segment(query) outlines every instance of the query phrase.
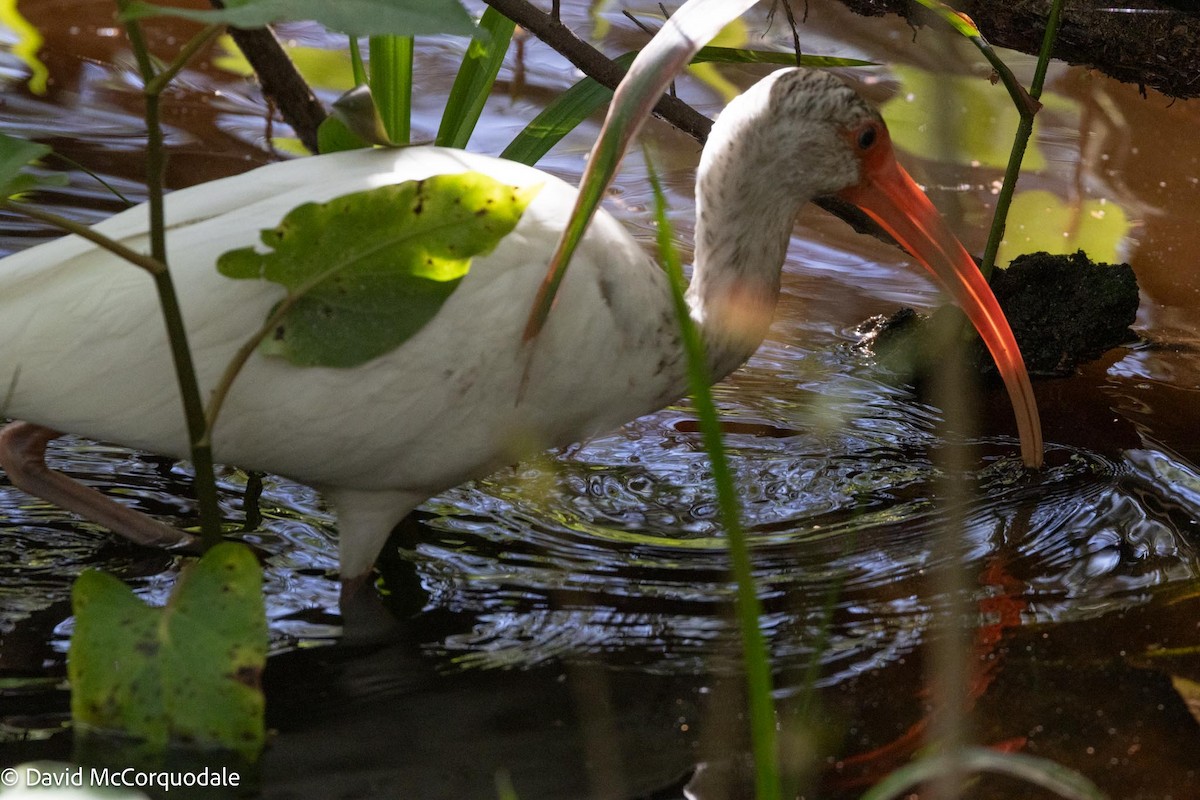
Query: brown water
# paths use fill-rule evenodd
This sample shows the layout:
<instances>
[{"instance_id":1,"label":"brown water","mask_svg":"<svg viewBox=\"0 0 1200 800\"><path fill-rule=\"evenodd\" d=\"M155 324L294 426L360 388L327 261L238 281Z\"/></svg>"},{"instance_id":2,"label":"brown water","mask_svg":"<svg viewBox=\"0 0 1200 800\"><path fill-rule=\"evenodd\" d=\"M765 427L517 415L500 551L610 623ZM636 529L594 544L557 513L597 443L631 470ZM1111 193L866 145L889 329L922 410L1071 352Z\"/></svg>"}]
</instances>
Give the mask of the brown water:
<instances>
[{"instance_id":1,"label":"brown water","mask_svg":"<svg viewBox=\"0 0 1200 800\"><path fill-rule=\"evenodd\" d=\"M920 400L852 345L859 321L905 304L928 310L940 301L931 283L896 252L810 207L796 226L776 326L755 359L716 389L756 558L789 754L811 767L805 796L853 796L862 776L877 776L910 754L859 756L905 735L926 713L924 661L935 597L927 576L948 558L934 548L939 527L960 516L981 629L972 658L980 675L972 722L976 740L1054 759L1082 771L1115 798L1200 797L1200 729L1171 685L1172 676L1200 678L1196 656L1167 659L1151 651L1200 646L1196 593L1200 560L1200 363L1196 351L1200 281L1189 257L1200 250L1200 105L1148 96L1077 68L1054 65L1036 147L1041 161L1020 186L1052 193L1062 208L1031 213L1127 257L1141 281L1140 344L1113 352L1071 377L1036 385L1048 442L1048 468L1032 478L1015 469L1011 415L1002 392L987 388L973 405L983 433L964 439L940 430L941 409ZM728 613L732 595L707 467L691 410L685 404L430 501L399 533L382 566L407 628L390 645L363 650L338 645L335 532L331 517L311 489L267 477L261 528L243 537L269 553L266 589L274 655L266 673L269 723L277 732L261 766L262 793L269 797L492 798L496 771L508 772L520 798L681 797L686 776L703 761L717 777L741 749L736 719L738 635ZM113 571L152 601L166 598L179 566L170 558L125 544L7 486L0 477L0 756L5 763L71 755L64 670L71 580L85 567ZM25 0L20 10L41 32L52 83L46 96L31 95L20 60L0 47L0 130L41 140L140 201L141 127L137 82L108 0ZM254 85L206 63L185 73L166 101L171 187L190 185L272 160L261 102ZM802 32L805 49L895 65L854 73L874 100L901 97L888 112L899 142L930 118L907 64L973 75L975 90L990 88L974 54L893 21L859 19L814 0ZM64 440L54 454L65 470L156 515L187 516L187 468L156 457L79 440ZM970 248L981 251L1000 170L987 158L906 157ZM494 154L573 76L551 52L530 40L524 49L524 87L491 103L470 148ZM416 139L432 137L462 43L430 40L419 47ZM682 236L688 235L695 144L657 122L650 126ZM94 221L122 207L87 175L71 167L72 185L39 198L75 218ZM640 156L632 156L618 180L608 207L649 243L652 231ZM565 140L541 166L574 182L596 129L595 120ZM614 3L604 6L606 51L620 53L644 41ZM935 464L945 450L967 447L966 504L953 497ZM3 217L0 251L16 251L54 235L35 223ZM991 777L969 788L973 797L1040 797L1029 788ZM243 474L231 469L221 476L226 516L240 520ZM722 105L711 89L685 80L681 94L710 115ZM285 32L301 44L337 47L340 41L303 25ZM990 134L1006 148L1012 126L1003 121L971 133L975 154ZM586 10L572 5L566 19L577 30L590 29ZM164 52L190 29L158 28ZM743 86L759 73L732 68L724 73ZM1120 207L1128 228L1105 229ZM777 21L768 42L789 41ZM1030 59L1012 56L1026 80Z\"/></svg>"}]
</instances>

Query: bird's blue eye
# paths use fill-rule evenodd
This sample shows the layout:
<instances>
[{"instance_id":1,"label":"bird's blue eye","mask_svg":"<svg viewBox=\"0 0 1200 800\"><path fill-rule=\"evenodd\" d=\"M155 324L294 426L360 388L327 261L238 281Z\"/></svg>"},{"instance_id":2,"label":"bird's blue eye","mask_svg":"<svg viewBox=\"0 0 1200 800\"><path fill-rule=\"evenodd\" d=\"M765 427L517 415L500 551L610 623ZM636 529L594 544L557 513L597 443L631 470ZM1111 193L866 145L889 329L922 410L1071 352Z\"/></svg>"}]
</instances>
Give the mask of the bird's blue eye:
<instances>
[{"instance_id":1,"label":"bird's blue eye","mask_svg":"<svg viewBox=\"0 0 1200 800\"><path fill-rule=\"evenodd\" d=\"M860 130L857 141L859 147L864 150L869 149L875 142L877 138L877 131L875 125L870 125Z\"/></svg>"}]
</instances>

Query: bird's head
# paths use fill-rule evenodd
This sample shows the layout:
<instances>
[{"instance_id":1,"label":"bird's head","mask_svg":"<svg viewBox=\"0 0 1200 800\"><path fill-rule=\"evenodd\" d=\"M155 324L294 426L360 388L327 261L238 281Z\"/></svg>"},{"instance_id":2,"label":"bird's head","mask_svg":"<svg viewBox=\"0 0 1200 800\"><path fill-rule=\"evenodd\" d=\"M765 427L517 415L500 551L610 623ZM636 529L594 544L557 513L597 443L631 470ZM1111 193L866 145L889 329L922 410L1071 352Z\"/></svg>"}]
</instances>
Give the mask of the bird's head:
<instances>
[{"instance_id":1,"label":"bird's head","mask_svg":"<svg viewBox=\"0 0 1200 800\"><path fill-rule=\"evenodd\" d=\"M944 223L939 213L905 170L897 163L887 127L877 110L836 77L816 70L788 69L771 74L732 102L714 125L710 139L722 140L720 146L705 149L705 158L735 158L745 174L730 185L761 209L772 204L798 205L818 197L832 195L861 209L926 268L966 312L995 360L1014 405L1025 463L1038 467L1043 459L1040 423L1027 371L1007 320L971 257Z\"/></svg>"}]
</instances>

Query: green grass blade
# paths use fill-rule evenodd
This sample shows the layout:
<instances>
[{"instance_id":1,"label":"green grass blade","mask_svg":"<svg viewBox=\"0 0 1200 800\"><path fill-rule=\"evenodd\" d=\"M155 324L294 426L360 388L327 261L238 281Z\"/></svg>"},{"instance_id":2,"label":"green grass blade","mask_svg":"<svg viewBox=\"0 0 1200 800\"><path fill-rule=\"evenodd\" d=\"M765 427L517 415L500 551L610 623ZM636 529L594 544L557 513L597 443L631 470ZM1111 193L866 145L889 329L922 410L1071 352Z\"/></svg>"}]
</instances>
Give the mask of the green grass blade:
<instances>
[{"instance_id":1,"label":"green grass blade","mask_svg":"<svg viewBox=\"0 0 1200 800\"><path fill-rule=\"evenodd\" d=\"M970 747L959 752L956 759L961 769L971 772L988 772L1005 774L1044 788L1068 800L1107 800L1106 796L1089 780L1081 774L1062 765L1047 759L1019 753L1005 753L979 747ZM904 796L913 788L932 779L948 767L948 759L943 755L918 760L898 769L863 795L861 800L890 800Z\"/></svg>"},{"instance_id":2,"label":"green grass blade","mask_svg":"<svg viewBox=\"0 0 1200 800\"><path fill-rule=\"evenodd\" d=\"M590 78L584 78L565 91L530 122L501 153L501 157L531 165L539 160L568 133L601 108L611 99L613 92ZM761 63L788 66L796 64L794 52L768 51L718 47L703 47L692 60L692 63ZM818 68L870 66L873 62L856 59L806 55L801 60L802 66ZM627 70L637 53L629 52L613 60Z\"/></svg>"},{"instance_id":3,"label":"green grass blade","mask_svg":"<svg viewBox=\"0 0 1200 800\"><path fill-rule=\"evenodd\" d=\"M614 91L589 78L584 78L562 93L529 123L501 153L501 157L529 165L533 165L567 134L611 100ZM626 70L632 62L637 53L626 53L615 59L616 63Z\"/></svg>"},{"instance_id":4,"label":"green grass blade","mask_svg":"<svg viewBox=\"0 0 1200 800\"><path fill-rule=\"evenodd\" d=\"M357 37L348 37L353 78L355 86L361 86L369 83L366 67L363 59L359 42Z\"/></svg>"},{"instance_id":5,"label":"green grass blade","mask_svg":"<svg viewBox=\"0 0 1200 800\"><path fill-rule=\"evenodd\" d=\"M371 36L369 40L369 63L371 92L383 121L390 140L396 144L408 144L410 140L411 108L413 68L413 38L406 36Z\"/></svg>"},{"instance_id":6,"label":"green grass blade","mask_svg":"<svg viewBox=\"0 0 1200 800\"><path fill-rule=\"evenodd\" d=\"M539 334L554 303L554 299L571 259L628 147L673 79L706 42L710 41L722 28L754 4L756 0L687 0L641 50L617 87L581 178L575 205L557 243L545 276L532 305L523 335L526 342Z\"/></svg>"},{"instance_id":7,"label":"green grass blade","mask_svg":"<svg viewBox=\"0 0 1200 800\"><path fill-rule=\"evenodd\" d=\"M738 63L749 64L753 63L774 64L785 66L796 66L796 59L794 51L773 51L710 46L706 46L700 49L690 63ZM830 68L875 66L876 62L859 59L816 55L802 55L800 66L812 68Z\"/></svg>"},{"instance_id":8,"label":"green grass blade","mask_svg":"<svg viewBox=\"0 0 1200 800\"><path fill-rule=\"evenodd\" d=\"M762 608L757 593L747 538L741 524L741 510L723 443L719 419L710 386L711 380L704 344L685 300L686 285L678 252L673 241L673 231L666 213L666 200L655 172L647 156L648 175L654 192L659 248L670 283L674 305L687 358L689 387L698 416L704 444L711 463L721 519L726 532L737 592L737 615L743 642L743 657L746 670L752 745L756 771L756 800L778 800L781 795L776 738L776 718L772 692L772 679L766 643L760 627Z\"/></svg>"},{"instance_id":9,"label":"green grass blade","mask_svg":"<svg viewBox=\"0 0 1200 800\"><path fill-rule=\"evenodd\" d=\"M504 59L516 24L489 6L480 20L480 28L490 34L485 43L473 39L469 44L460 69L450 92L435 143L441 146L460 148L465 147L478 121Z\"/></svg>"}]
</instances>

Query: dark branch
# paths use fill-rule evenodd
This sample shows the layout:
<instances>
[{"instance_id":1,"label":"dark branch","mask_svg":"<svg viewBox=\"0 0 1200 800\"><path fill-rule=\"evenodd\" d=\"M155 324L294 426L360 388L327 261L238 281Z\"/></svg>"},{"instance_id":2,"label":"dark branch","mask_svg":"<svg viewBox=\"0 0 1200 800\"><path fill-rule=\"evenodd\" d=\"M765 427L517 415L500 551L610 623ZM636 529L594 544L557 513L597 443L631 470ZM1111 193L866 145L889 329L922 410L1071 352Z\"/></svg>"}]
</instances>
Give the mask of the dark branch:
<instances>
[{"instance_id":1,"label":"dark branch","mask_svg":"<svg viewBox=\"0 0 1200 800\"><path fill-rule=\"evenodd\" d=\"M1067 4L1052 56L1069 63L1088 65L1124 82L1152 87L1172 97L1185 98L1200 96L1200 4L1193 0L1142 0L1119 2L1112 0L1074 0ZM1050 3L1045 0L961 0L952 5L970 16L990 43L1036 55L1041 45ZM928 23L929 15L921 6L909 0L839 0L843 5L864 16L878 16L889 12L903 16L916 26Z\"/></svg>"},{"instance_id":2,"label":"dark branch","mask_svg":"<svg viewBox=\"0 0 1200 800\"><path fill-rule=\"evenodd\" d=\"M247 30L232 28L228 31L258 76L264 96L278 108L283 118L293 129L304 145L313 153L317 153L317 129L328 114L297 70L270 28ZM224 8L223 0L210 0L215 8Z\"/></svg>"}]
</instances>

